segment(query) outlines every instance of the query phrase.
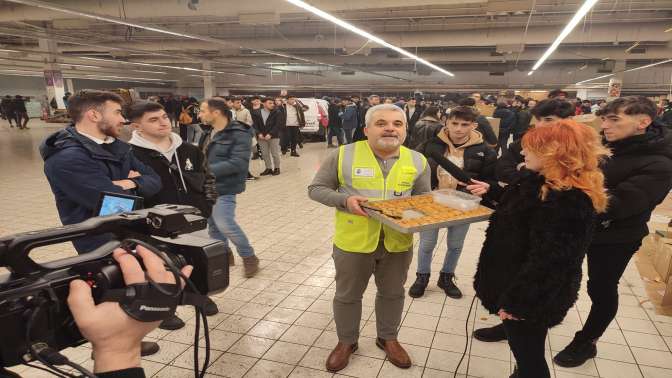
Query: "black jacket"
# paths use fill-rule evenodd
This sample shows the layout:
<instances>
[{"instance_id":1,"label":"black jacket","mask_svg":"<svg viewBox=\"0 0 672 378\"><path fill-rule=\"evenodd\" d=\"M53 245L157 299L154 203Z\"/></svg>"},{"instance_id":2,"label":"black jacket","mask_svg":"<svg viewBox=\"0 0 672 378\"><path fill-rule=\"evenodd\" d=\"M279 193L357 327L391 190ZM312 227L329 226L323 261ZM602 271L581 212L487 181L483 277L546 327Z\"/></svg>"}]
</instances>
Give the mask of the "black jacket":
<instances>
[{"instance_id":1,"label":"black jacket","mask_svg":"<svg viewBox=\"0 0 672 378\"><path fill-rule=\"evenodd\" d=\"M339 115L341 111L341 107L340 106L333 103L329 103L328 110L328 116L329 122L328 127L331 129L341 129L342 127L342 121Z\"/></svg>"},{"instance_id":2,"label":"black jacket","mask_svg":"<svg viewBox=\"0 0 672 378\"><path fill-rule=\"evenodd\" d=\"M518 318L550 327L559 324L576 301L581 282L582 262L592 237L595 212L589 197L581 191L574 189L567 191L550 191L545 201L540 201L539 194L544 177L534 174L506 187L495 211L490 218L474 281L476 295L490 313L495 314L502 308Z\"/></svg>"},{"instance_id":3,"label":"black jacket","mask_svg":"<svg viewBox=\"0 0 672 378\"><path fill-rule=\"evenodd\" d=\"M213 202L207 200L206 192L215 191L214 182L206 180L206 166L204 154L195 146L188 143L182 143L176 150L171 162L161 153L153 149L132 145L132 150L135 156L146 165L152 168L161 178L162 190L150 197L146 197L144 201L145 207L152 207L159 204L177 204L194 206L199 209L204 217L208 218L212 211Z\"/></svg>"},{"instance_id":4,"label":"black jacket","mask_svg":"<svg viewBox=\"0 0 672 378\"><path fill-rule=\"evenodd\" d=\"M498 140L497 136L494 132L489 122L485 116L479 115L476 120L478 125L476 130L480 132L483 136L487 144L493 147L498 144Z\"/></svg>"},{"instance_id":5,"label":"black jacket","mask_svg":"<svg viewBox=\"0 0 672 378\"><path fill-rule=\"evenodd\" d=\"M530 171L523 167L519 171L517 167L519 164L524 162L524 157L521 152L522 150L521 141L515 141L509 145L508 149L504 149L501 156L497 161L495 171L495 176L497 180L508 184L518 180L524 176L530 173Z\"/></svg>"},{"instance_id":6,"label":"black jacket","mask_svg":"<svg viewBox=\"0 0 672 378\"><path fill-rule=\"evenodd\" d=\"M516 117L515 126L513 130L514 138L516 140L520 139L523 135L530 127L530 123L532 118L532 114L530 113L529 109L521 109L519 108L514 111Z\"/></svg>"},{"instance_id":7,"label":"black jacket","mask_svg":"<svg viewBox=\"0 0 672 378\"><path fill-rule=\"evenodd\" d=\"M647 128L645 134L606 144L612 150L613 156L606 161L603 167L609 198L609 207L607 213L599 215L594 244L608 244L636 242L648 234L647 223L654 208L662 202L672 187L672 134L661 123L655 122Z\"/></svg>"},{"instance_id":8,"label":"black jacket","mask_svg":"<svg viewBox=\"0 0 672 378\"><path fill-rule=\"evenodd\" d=\"M427 142L433 139L443 127L443 124L435 118L431 117L424 117L416 122L412 135L409 133L407 137L409 140L408 147L417 151L421 152Z\"/></svg>"},{"instance_id":9,"label":"black jacket","mask_svg":"<svg viewBox=\"0 0 672 378\"><path fill-rule=\"evenodd\" d=\"M507 107L503 105L498 105L493 114L493 118L500 118L500 127L499 125L500 134L501 136L502 131L507 130L511 130L515 127L516 121L516 117L513 111L512 111Z\"/></svg>"},{"instance_id":10,"label":"black jacket","mask_svg":"<svg viewBox=\"0 0 672 378\"><path fill-rule=\"evenodd\" d=\"M40 147L40 153L45 162L44 171L53 193L61 222L65 225L82 222L92 217L100 198L101 192L108 192L132 194L144 197L149 197L157 193L161 188L160 178L152 169L144 164L133 155L128 144L118 140L105 146L101 145L78 133L73 125L48 136ZM109 240L109 237L87 237L72 242L79 253L91 251ZM131 170L139 172L141 176L132 180L138 185L132 192L126 191L112 182L127 179Z\"/></svg>"},{"instance_id":11,"label":"black jacket","mask_svg":"<svg viewBox=\"0 0 672 378\"><path fill-rule=\"evenodd\" d=\"M270 134L272 138L279 138L280 134L280 130L282 129L284 120L284 115L283 111L276 109L270 112L270 113L265 123L263 120L263 117L260 109L251 111L251 114L255 133L265 135Z\"/></svg>"}]
</instances>

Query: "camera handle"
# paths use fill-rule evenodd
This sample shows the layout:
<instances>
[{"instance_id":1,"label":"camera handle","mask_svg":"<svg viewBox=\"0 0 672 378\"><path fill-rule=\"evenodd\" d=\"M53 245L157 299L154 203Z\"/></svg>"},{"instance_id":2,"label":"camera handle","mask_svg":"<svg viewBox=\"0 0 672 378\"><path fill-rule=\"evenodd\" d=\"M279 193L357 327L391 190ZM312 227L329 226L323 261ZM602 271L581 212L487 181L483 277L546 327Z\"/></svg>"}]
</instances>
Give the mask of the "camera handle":
<instances>
[{"instance_id":1,"label":"camera handle","mask_svg":"<svg viewBox=\"0 0 672 378\"><path fill-rule=\"evenodd\" d=\"M34 231L14 235L4 238L0 238L0 266L6 266L13 274L22 275L28 275L35 272L54 269L64 266L72 265L73 263L90 261L109 254L119 243L115 247L108 243L92 252L64 260L57 261L58 264L51 263L39 265L29 257L29 252L35 248L47 245L70 241L86 236L97 235L112 232L118 237L122 239L127 235L119 235L119 230L125 228L134 223L146 223L147 215L131 212L105 217L91 218L81 223L52 228L44 230Z\"/></svg>"}]
</instances>

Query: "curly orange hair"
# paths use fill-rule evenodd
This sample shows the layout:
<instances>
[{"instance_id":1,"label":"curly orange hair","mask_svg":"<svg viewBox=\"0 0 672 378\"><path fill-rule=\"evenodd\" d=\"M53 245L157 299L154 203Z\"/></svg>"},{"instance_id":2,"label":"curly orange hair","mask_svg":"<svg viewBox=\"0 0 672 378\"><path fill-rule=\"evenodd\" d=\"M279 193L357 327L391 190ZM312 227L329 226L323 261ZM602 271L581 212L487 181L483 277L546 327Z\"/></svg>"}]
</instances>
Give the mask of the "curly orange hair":
<instances>
[{"instance_id":1,"label":"curly orange hair","mask_svg":"<svg viewBox=\"0 0 672 378\"><path fill-rule=\"evenodd\" d=\"M596 211L601 212L606 211L608 200L604 185L604 176L599 167L600 161L610 154L609 150L603 146L598 134L593 128L576 122L572 120L560 120L550 127L540 127L529 130L522 139L522 145L523 149L534 153L542 159L542 168L540 172L546 179L546 183L542 187L540 199L544 200L550 190L568 190L574 188L581 190L589 196Z\"/></svg>"}]
</instances>

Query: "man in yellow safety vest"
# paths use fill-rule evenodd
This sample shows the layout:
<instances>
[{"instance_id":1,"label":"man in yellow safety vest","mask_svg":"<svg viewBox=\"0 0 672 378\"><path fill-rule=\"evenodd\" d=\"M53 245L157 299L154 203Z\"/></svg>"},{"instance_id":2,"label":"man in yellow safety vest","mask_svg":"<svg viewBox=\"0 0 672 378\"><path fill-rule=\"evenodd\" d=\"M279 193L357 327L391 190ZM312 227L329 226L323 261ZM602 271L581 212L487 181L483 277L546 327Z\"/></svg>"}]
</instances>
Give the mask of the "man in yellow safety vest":
<instances>
[{"instance_id":1,"label":"man in yellow safety vest","mask_svg":"<svg viewBox=\"0 0 672 378\"><path fill-rule=\"evenodd\" d=\"M406 197L430 191L430 172L425 158L419 153L401 146L407 135L407 124L405 112L393 104L382 104L371 107L366 114L364 132L368 139L343 146L326 158L308 189L310 198L325 205L336 208L333 256L336 272L336 290L333 302L334 316L339 342L326 360L326 369L331 372L339 371L347 366L351 354L357 349L362 308L362 298L370 278L374 273L377 290L375 309L377 334L376 345L384 350L390 362L399 368L410 368L411 359L396 339L404 305L404 286L412 256L413 235L398 232L369 217L360 205L368 201Z\"/></svg>"}]
</instances>

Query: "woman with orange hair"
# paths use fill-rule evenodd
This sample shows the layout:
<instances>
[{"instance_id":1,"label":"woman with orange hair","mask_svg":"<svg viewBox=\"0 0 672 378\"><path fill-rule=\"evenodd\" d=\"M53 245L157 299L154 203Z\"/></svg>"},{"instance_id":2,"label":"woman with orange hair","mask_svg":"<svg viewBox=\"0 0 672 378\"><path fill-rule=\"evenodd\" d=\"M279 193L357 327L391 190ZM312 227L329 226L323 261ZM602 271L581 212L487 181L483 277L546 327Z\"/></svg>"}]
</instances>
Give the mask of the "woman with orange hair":
<instances>
[{"instance_id":1,"label":"woman with orange hair","mask_svg":"<svg viewBox=\"0 0 672 378\"><path fill-rule=\"evenodd\" d=\"M526 167L535 173L508 185L502 192L498 205L490 220L475 277L474 286L477 296L488 311L502 319L510 347L517 361L517 367L512 377L551 377L544 355L544 345L548 329L560 323L577 299L581 279L583 259L592 237L594 220L597 213L604 212L607 206L607 198L604 187L604 177L599 168L599 161L609 153L602 145L596 132L591 128L570 120L562 120L549 127L532 129L526 133L522 141Z\"/></svg>"}]
</instances>

